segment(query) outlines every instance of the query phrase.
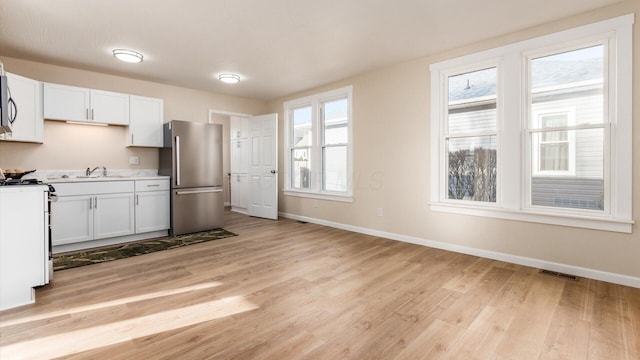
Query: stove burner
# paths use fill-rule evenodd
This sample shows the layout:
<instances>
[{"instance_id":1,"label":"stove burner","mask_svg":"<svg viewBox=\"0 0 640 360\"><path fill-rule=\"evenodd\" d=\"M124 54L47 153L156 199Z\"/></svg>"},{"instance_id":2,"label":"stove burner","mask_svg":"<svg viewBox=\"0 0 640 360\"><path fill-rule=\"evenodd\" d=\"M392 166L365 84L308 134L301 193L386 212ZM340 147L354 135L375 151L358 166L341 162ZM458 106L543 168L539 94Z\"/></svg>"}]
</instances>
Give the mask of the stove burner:
<instances>
[{"instance_id":1,"label":"stove burner","mask_svg":"<svg viewBox=\"0 0 640 360\"><path fill-rule=\"evenodd\" d=\"M4 180L0 180L0 186L19 185L46 185L41 181L37 179L2 179Z\"/></svg>"}]
</instances>

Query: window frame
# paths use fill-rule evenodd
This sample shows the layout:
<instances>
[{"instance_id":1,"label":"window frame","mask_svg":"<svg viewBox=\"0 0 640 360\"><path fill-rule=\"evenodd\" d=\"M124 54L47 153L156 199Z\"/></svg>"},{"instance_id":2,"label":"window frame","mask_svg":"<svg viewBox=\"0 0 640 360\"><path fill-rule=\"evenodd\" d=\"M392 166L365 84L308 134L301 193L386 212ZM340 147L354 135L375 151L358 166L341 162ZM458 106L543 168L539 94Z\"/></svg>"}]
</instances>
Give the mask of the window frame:
<instances>
[{"instance_id":1,"label":"window frame","mask_svg":"<svg viewBox=\"0 0 640 360\"><path fill-rule=\"evenodd\" d=\"M496 136L496 153L500 154L500 139L499 130L501 126L502 118L502 105L498 95L502 92L501 79L501 61L498 59L489 59L489 60L465 66L449 69L441 73L442 93L446 101L440 102L441 124L442 129L439 140L441 151L443 155L440 170L441 174L448 174L448 161L447 140L454 138L492 136ZM497 78L495 103L496 102L496 131L470 131L453 134L448 133L449 117L449 112L448 95L449 91L448 82L449 77L483 70L496 67ZM498 206L500 199L500 192L496 193L496 202L486 202L458 199L452 199L448 197L448 176L440 176L440 198L443 203L448 203L453 205L458 204L490 208L494 208ZM498 154L496 169L496 187L498 187L500 182L500 158Z\"/></svg>"},{"instance_id":2,"label":"window frame","mask_svg":"<svg viewBox=\"0 0 640 360\"><path fill-rule=\"evenodd\" d=\"M431 144L430 209L435 211L602 230L628 233L632 231L632 137L632 42L634 13L499 47L436 63L430 64L431 80ZM609 105L605 113L604 156L609 159L605 167L605 185L609 198L604 211L583 210L530 206L530 201L527 180L531 175L530 113L528 94L528 55L565 48L579 47L598 42L607 42L606 62L608 92L604 95ZM446 103L446 75L463 68L478 68L490 61L501 63L498 84L500 88L497 102L498 118L497 200L494 207L484 204L452 202L446 200L446 175L444 165L445 151L442 138L447 113L443 108ZM578 128L570 125L569 129Z\"/></svg>"},{"instance_id":3,"label":"window frame","mask_svg":"<svg viewBox=\"0 0 640 360\"><path fill-rule=\"evenodd\" d=\"M285 178L283 194L289 196L295 196L346 202L353 202L353 131L352 100L353 89L351 85L344 87L284 102L283 106L285 126L285 146L287 150L285 154ZM324 170L324 148L337 146L338 144L325 145L324 132L325 127L322 107L324 103L346 98L347 102L347 144L339 144L339 146L347 146L347 187L346 191L323 190L325 177ZM310 180L310 189L292 187L292 166L291 159L293 128L292 111L307 106L311 106L312 128L312 134Z\"/></svg>"}]
</instances>

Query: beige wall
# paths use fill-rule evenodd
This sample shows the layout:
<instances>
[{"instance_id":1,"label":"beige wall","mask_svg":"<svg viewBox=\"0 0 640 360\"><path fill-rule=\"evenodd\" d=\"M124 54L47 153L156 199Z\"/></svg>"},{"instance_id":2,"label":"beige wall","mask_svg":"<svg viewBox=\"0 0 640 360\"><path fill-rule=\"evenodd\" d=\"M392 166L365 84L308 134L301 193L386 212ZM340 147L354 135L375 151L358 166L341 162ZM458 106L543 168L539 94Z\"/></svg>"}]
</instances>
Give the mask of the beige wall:
<instances>
[{"instance_id":1,"label":"beige wall","mask_svg":"<svg viewBox=\"0 0 640 360\"><path fill-rule=\"evenodd\" d=\"M68 124L60 121L45 121L44 134L44 144L35 144L0 141L0 168L16 168L46 170L78 170L98 166L105 166L110 169L158 169L158 150L153 148L125 147L126 128L122 126L114 126L104 127ZM209 122L209 110L213 109L231 112L254 114L261 114L265 112L266 105L264 101L240 98L173 86L93 72L4 57L0 57L6 71L42 81L159 98L164 100L164 122L176 119L201 122ZM140 157L140 165L129 165L128 160L133 155ZM225 167L224 172L228 172L228 149L225 149ZM228 138L229 124L228 120L223 123L225 134Z\"/></svg>"},{"instance_id":2,"label":"beige wall","mask_svg":"<svg viewBox=\"0 0 640 360\"><path fill-rule=\"evenodd\" d=\"M282 212L429 240L592 269L631 276L640 277L640 231L638 223L634 225L632 234L627 234L433 212L429 208L430 129L429 124L430 75L429 64L462 55L633 12L640 14L639 1L629 1L589 13L474 44L442 54L395 65L326 86L269 102L269 112L279 112L280 139L283 139L283 101L347 85L353 85L354 149L354 202L350 203L317 200L317 208L311 199L281 195L279 208ZM634 139L640 139L640 46L635 46L634 51ZM640 194L638 183L640 176L640 145L634 140L634 217L637 222L640 211ZM634 29L635 45L640 38L640 28L637 17ZM285 150L281 146L279 167L284 169L283 156ZM376 208L383 208L383 217L377 217Z\"/></svg>"}]
</instances>

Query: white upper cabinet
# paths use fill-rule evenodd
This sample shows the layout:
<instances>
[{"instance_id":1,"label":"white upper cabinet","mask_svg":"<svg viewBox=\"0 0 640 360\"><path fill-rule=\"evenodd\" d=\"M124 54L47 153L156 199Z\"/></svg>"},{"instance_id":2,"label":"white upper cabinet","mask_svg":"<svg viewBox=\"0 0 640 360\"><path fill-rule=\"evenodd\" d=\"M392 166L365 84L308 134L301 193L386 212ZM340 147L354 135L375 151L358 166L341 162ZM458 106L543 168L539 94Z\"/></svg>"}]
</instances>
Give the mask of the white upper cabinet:
<instances>
[{"instance_id":1,"label":"white upper cabinet","mask_svg":"<svg viewBox=\"0 0 640 360\"><path fill-rule=\"evenodd\" d=\"M163 147L163 100L161 99L137 96L131 95L129 101L129 120L130 120L127 137L127 146L154 147Z\"/></svg>"},{"instance_id":2,"label":"white upper cabinet","mask_svg":"<svg viewBox=\"0 0 640 360\"><path fill-rule=\"evenodd\" d=\"M56 120L125 125L129 125L129 95L125 94L49 83L44 83L44 118L52 120Z\"/></svg>"},{"instance_id":3,"label":"white upper cabinet","mask_svg":"<svg viewBox=\"0 0 640 360\"><path fill-rule=\"evenodd\" d=\"M42 82L13 74L7 73L7 80L12 99L15 101L17 111L15 120L12 125L13 133L0 135L0 139L9 141L13 141L43 143Z\"/></svg>"},{"instance_id":4,"label":"white upper cabinet","mask_svg":"<svg viewBox=\"0 0 640 360\"><path fill-rule=\"evenodd\" d=\"M91 114L90 114L92 122L119 125L129 125L129 95L125 94L98 90L90 90Z\"/></svg>"},{"instance_id":5,"label":"white upper cabinet","mask_svg":"<svg viewBox=\"0 0 640 360\"><path fill-rule=\"evenodd\" d=\"M76 121L89 121L89 109L90 105L89 98L90 94L88 89L56 84L44 83L44 115L45 119Z\"/></svg>"},{"instance_id":6,"label":"white upper cabinet","mask_svg":"<svg viewBox=\"0 0 640 360\"><path fill-rule=\"evenodd\" d=\"M248 137L248 117L232 116L230 118L231 140L244 139Z\"/></svg>"}]
</instances>

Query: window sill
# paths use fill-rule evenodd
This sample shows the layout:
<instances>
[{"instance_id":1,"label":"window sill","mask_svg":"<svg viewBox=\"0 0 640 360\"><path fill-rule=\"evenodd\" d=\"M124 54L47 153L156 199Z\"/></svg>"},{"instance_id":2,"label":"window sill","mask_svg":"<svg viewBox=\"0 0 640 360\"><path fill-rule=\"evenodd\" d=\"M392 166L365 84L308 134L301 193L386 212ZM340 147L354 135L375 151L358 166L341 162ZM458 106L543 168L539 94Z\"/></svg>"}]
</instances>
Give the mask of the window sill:
<instances>
[{"instance_id":1,"label":"window sill","mask_svg":"<svg viewBox=\"0 0 640 360\"><path fill-rule=\"evenodd\" d=\"M291 196L308 198L326 200L332 201L347 202L353 202L353 195L345 195L329 193L322 193L302 191L286 189L284 189L282 193L286 196Z\"/></svg>"},{"instance_id":2,"label":"window sill","mask_svg":"<svg viewBox=\"0 0 640 360\"><path fill-rule=\"evenodd\" d=\"M539 223L544 224L565 226L607 231L626 233L631 233L634 221L630 220L602 217L567 214L554 214L532 210L510 210L499 208L482 208L470 206L452 204L436 203L430 203L430 207L432 211L485 217Z\"/></svg>"}]
</instances>

